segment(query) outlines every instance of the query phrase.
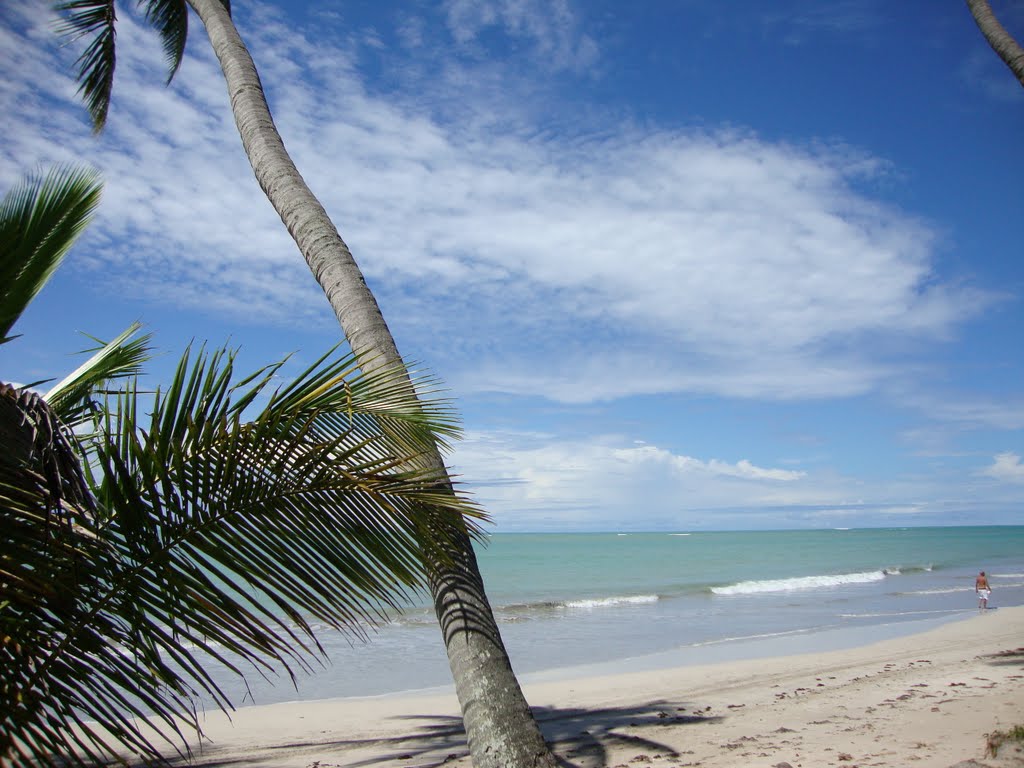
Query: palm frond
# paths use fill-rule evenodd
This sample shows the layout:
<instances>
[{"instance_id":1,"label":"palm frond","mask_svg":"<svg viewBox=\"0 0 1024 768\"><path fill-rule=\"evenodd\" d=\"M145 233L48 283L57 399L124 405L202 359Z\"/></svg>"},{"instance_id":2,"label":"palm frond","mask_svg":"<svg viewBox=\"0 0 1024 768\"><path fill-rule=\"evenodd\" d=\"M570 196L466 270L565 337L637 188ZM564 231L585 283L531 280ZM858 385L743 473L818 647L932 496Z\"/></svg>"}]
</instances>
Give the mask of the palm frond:
<instances>
[{"instance_id":1,"label":"palm frond","mask_svg":"<svg viewBox=\"0 0 1024 768\"><path fill-rule=\"evenodd\" d=\"M56 4L56 10L63 15L57 30L58 34L73 40L85 39L85 46L76 63L79 92L85 102L93 123L94 130L98 132L105 126L112 94L116 64L116 12L114 0L64 0ZM179 68L185 51L188 28L188 8L185 0L138 0L147 21L153 25L160 37L168 67L167 83L171 81Z\"/></svg>"},{"instance_id":2,"label":"palm frond","mask_svg":"<svg viewBox=\"0 0 1024 768\"><path fill-rule=\"evenodd\" d=\"M146 19L156 28L161 40L168 67L167 83L171 82L179 67L184 54L188 30L188 9L185 0L145 0L139 4L144 6Z\"/></svg>"},{"instance_id":3,"label":"palm frond","mask_svg":"<svg viewBox=\"0 0 1024 768\"><path fill-rule=\"evenodd\" d=\"M335 350L331 350L309 367L294 383L277 394L273 403L277 408L297 408L326 421L325 427L332 429L354 409L374 415L369 423L387 432L388 439L395 445L401 445L410 453L427 452L435 444L446 448L448 440L460 437L461 427L457 413L450 400L439 397L441 390L440 383L428 374L394 366L368 378L358 374L359 369L367 367L367 359L351 359L346 369L339 364L324 365Z\"/></svg>"},{"instance_id":4,"label":"palm frond","mask_svg":"<svg viewBox=\"0 0 1024 768\"><path fill-rule=\"evenodd\" d=\"M157 760L160 748L126 714L156 713L156 739L180 743L196 725L191 709L194 696L206 695L224 709L232 705L207 671L212 661L241 674L284 669L289 676L309 667L323 652L313 632L313 620L359 637L424 585L423 548L442 548L466 525L473 529L483 514L453 491L438 472L401 469L417 455L403 437L395 441L379 424L413 422L418 430L450 428L443 418L436 425L396 391L394 370L361 376L355 358L324 357L294 381L272 392L281 363L238 379L230 351L185 353L169 386L148 400L130 385L106 403L97 436L88 443L100 479L95 491L97 515L81 528L88 542L99 542L84 571L88 589L62 584L72 609L31 614L18 637L33 661L17 680L22 689L40 692L14 723L18 749L44 762L55 753L107 758L123 748ZM24 525L11 530L33 530L30 505L4 504ZM107 744L87 721L97 722L113 736ZM23 619L0 609L5 634L8 622ZM18 552L30 562L33 551L27 544ZM8 493L0 475L0 503Z\"/></svg>"},{"instance_id":5,"label":"palm frond","mask_svg":"<svg viewBox=\"0 0 1024 768\"><path fill-rule=\"evenodd\" d=\"M0 203L0 343L9 339L9 332L30 302L36 296L59 266L71 246L91 218L100 198L102 185L94 171L68 166L58 166L43 176L31 177L8 192Z\"/></svg>"},{"instance_id":6,"label":"palm frond","mask_svg":"<svg viewBox=\"0 0 1024 768\"><path fill-rule=\"evenodd\" d=\"M110 382L139 375L145 362L152 358L151 333L132 339L142 326L136 322L108 343L93 338L100 346L84 351L94 353L91 357L47 392L45 398L65 426L73 430L96 413L98 406L96 400L99 389Z\"/></svg>"},{"instance_id":7,"label":"palm frond","mask_svg":"<svg viewBox=\"0 0 1024 768\"><path fill-rule=\"evenodd\" d=\"M110 103L116 63L116 13L114 0L66 0L56 4L56 10L64 15L62 23L58 26L58 34L76 40L84 38L87 42L77 61L77 77L79 89L92 119L94 132L104 128Z\"/></svg>"}]
</instances>

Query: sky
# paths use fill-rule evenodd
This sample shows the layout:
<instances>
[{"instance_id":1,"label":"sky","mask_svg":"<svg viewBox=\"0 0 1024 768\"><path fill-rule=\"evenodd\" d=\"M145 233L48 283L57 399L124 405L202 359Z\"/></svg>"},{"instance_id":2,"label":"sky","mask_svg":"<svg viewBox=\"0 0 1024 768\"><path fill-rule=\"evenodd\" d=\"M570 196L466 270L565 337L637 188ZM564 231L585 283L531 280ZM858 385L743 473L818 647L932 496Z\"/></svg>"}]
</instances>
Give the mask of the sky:
<instances>
[{"instance_id":1,"label":"sky","mask_svg":"<svg viewBox=\"0 0 1024 768\"><path fill-rule=\"evenodd\" d=\"M465 434L447 459L462 485L489 511L495 532L705 530L994 524L1024 524L1024 253L1024 90L989 49L962 2L855 0L647 0L440 0L305 2L236 0L234 19L252 53L285 144L357 259L404 356L442 379L462 416ZM63 376L94 337L109 339L138 319L164 354L150 365L149 382L160 383L190 341L237 347L242 371L292 355L282 374L296 373L341 339L325 298L251 174L232 120L225 85L198 18L192 17L185 61L169 86L160 44L132 3L119 5L115 91L106 130L94 135L72 78L76 46L58 37L39 0L0 3L0 190L60 161L96 167L106 183L101 208L63 267L15 328L21 338L0 348L0 379L22 383ZM992 0L993 9L1018 40L1024 40L1024 1Z\"/></svg>"}]
</instances>

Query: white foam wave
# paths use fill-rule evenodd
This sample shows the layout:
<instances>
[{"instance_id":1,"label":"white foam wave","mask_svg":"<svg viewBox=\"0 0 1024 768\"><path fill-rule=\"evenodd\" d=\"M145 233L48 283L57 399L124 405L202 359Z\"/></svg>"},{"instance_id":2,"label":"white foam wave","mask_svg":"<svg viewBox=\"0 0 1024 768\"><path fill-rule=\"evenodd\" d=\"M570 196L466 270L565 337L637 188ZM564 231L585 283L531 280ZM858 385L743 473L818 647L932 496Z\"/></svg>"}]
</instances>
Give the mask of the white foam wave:
<instances>
[{"instance_id":1,"label":"white foam wave","mask_svg":"<svg viewBox=\"0 0 1024 768\"><path fill-rule=\"evenodd\" d=\"M879 570L875 571L833 575L821 575L783 579L746 581L724 587L713 587L711 591L718 595L740 595L815 589L839 586L849 584L867 583L884 580L887 571Z\"/></svg>"},{"instance_id":2,"label":"white foam wave","mask_svg":"<svg viewBox=\"0 0 1024 768\"><path fill-rule=\"evenodd\" d=\"M619 605L634 604L647 604L657 602L659 598L657 595L638 595L634 596L617 596L601 598L585 599L567 601L563 604L566 608L579 609L590 609L608 607Z\"/></svg>"},{"instance_id":3,"label":"white foam wave","mask_svg":"<svg viewBox=\"0 0 1024 768\"><path fill-rule=\"evenodd\" d=\"M959 593L968 591L968 587L962 587L939 588L902 592L896 593L903 595L934 595Z\"/></svg>"},{"instance_id":4,"label":"white foam wave","mask_svg":"<svg viewBox=\"0 0 1024 768\"><path fill-rule=\"evenodd\" d=\"M673 536L690 536L693 534L689 533L671 533L668 535Z\"/></svg>"},{"instance_id":5,"label":"white foam wave","mask_svg":"<svg viewBox=\"0 0 1024 768\"><path fill-rule=\"evenodd\" d=\"M806 628L776 632L739 636L732 636L710 640L692 643L687 646L692 648L711 646L735 642L740 642L766 639L812 633L823 628Z\"/></svg>"},{"instance_id":6,"label":"white foam wave","mask_svg":"<svg viewBox=\"0 0 1024 768\"><path fill-rule=\"evenodd\" d=\"M866 613L844 614L839 614L841 618L874 618L903 616L920 615L945 614L957 613L962 612L962 609L941 609L939 610L928 610L910 611L888 612Z\"/></svg>"}]
</instances>

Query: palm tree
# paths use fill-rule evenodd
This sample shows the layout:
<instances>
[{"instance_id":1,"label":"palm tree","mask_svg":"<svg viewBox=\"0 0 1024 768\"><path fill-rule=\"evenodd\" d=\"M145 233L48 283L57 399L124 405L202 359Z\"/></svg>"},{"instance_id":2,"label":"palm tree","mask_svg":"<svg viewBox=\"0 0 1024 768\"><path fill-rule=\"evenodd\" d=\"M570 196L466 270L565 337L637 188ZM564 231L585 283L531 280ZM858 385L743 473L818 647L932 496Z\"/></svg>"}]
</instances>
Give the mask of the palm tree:
<instances>
[{"instance_id":1,"label":"palm tree","mask_svg":"<svg viewBox=\"0 0 1024 768\"><path fill-rule=\"evenodd\" d=\"M974 19L989 45L1011 70L1023 87L1024 85L1024 50L1020 45L1007 31L998 20L992 10L988 0L967 0L967 4Z\"/></svg>"},{"instance_id":2,"label":"palm tree","mask_svg":"<svg viewBox=\"0 0 1024 768\"><path fill-rule=\"evenodd\" d=\"M288 154L270 113L256 67L232 20L228 0L144 0L145 15L161 34L172 79L184 53L188 17L186 4L196 12L206 30L225 77L231 106L244 148L258 182L285 225L330 302L353 352L376 365L398 368L403 362L380 310L353 257L322 205L305 183ZM469 535L461 536L447 557L428 564L432 595L462 711L472 757L477 768L496 768L500 766L554 766L554 761L518 684L488 601ZM105 122L113 81L115 61L115 0L68 0L57 7L67 13L65 33L88 37L88 43L79 61L79 85L98 131ZM418 464L434 472L445 472L440 451L430 450Z\"/></svg>"},{"instance_id":3,"label":"palm tree","mask_svg":"<svg viewBox=\"0 0 1024 768\"><path fill-rule=\"evenodd\" d=\"M225 710L232 705L202 662L212 659L237 672L307 669L321 653L310 619L359 636L423 584L422 561L442 560L450 547L453 518L462 521L457 533L476 532L477 510L452 493L444 475L406 468L423 450L457 433L453 416L445 401L410 399L406 372L360 373L355 357L323 356L287 386L269 391L284 361L238 379L230 351L185 353L167 390L140 394L134 378L147 354L148 339L131 339L132 327L44 396L0 382L0 616L0 764L84 765L119 758L125 749L149 761L162 761L160 743L168 742L187 755L189 735L202 734L194 710L194 697L204 694ZM4 337L66 252L98 200L99 185L91 174L64 170L18 188L0 203L0 271L20 287L0 295ZM128 377L128 386L100 391L110 379ZM17 254L32 254L20 270L13 263ZM416 384L431 395L434 384L421 378Z\"/></svg>"}]
</instances>

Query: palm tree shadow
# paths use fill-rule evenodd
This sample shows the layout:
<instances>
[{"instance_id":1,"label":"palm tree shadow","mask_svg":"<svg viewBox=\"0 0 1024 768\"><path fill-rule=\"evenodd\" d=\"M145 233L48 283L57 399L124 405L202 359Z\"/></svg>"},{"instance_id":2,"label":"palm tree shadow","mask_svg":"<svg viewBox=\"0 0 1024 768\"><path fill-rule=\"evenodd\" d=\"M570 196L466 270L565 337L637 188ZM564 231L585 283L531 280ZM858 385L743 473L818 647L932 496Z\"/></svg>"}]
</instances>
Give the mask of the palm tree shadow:
<instances>
[{"instance_id":1,"label":"palm tree shadow","mask_svg":"<svg viewBox=\"0 0 1024 768\"><path fill-rule=\"evenodd\" d=\"M694 725L719 721L721 717L701 714L684 714L678 703L658 700L635 706L594 709L580 708L534 707L533 712L560 765L567 767L585 765L589 768L608 768L611 747L626 745L639 753L650 753L664 757L679 757L676 750L658 739L658 730L671 725ZM343 750L360 746L376 746L374 757L344 764L356 768L386 761L411 761L419 768L431 768L468 755L465 732L460 717L409 716L401 718L416 727L405 735L375 742L339 741L320 745L329 749L333 747Z\"/></svg>"},{"instance_id":2,"label":"palm tree shadow","mask_svg":"<svg viewBox=\"0 0 1024 768\"><path fill-rule=\"evenodd\" d=\"M534 715L557 762L565 768L610 768L611 749L625 746L636 751L636 756L679 758L679 752L658 737L665 726L694 725L717 722L723 718L699 710L685 701L652 700L646 703L624 707L587 708L531 707ZM266 757L245 757L248 766L261 762L269 766L276 765L275 754L308 755L310 768L356 768L390 762L424 768L433 768L470 755L461 716L416 715L390 718L399 725L401 735L382 739L346 739L280 744L264 750ZM483 637L496 647L504 647L479 577L474 575L476 565L463 562L452 568L434 582L435 605L446 646L468 635ZM201 757L171 763L209 768L229 768L240 760L218 755L216 746L203 748ZM474 558L471 548L468 554L450 553L455 561Z\"/></svg>"},{"instance_id":3,"label":"palm tree shadow","mask_svg":"<svg viewBox=\"0 0 1024 768\"><path fill-rule=\"evenodd\" d=\"M608 768L610 747L628 747L640 754L649 752L651 757L680 757L675 748L661 741L659 731L669 726L694 725L720 721L720 717L695 712L674 702L657 700L636 706L595 709L579 708L553 708L535 707L534 711L547 741L551 745L560 764L564 766L585 765L591 768Z\"/></svg>"}]
</instances>

